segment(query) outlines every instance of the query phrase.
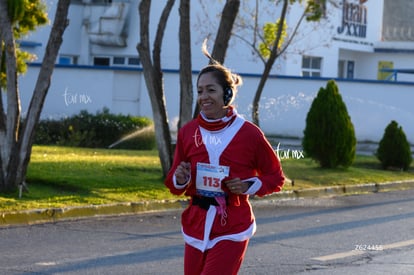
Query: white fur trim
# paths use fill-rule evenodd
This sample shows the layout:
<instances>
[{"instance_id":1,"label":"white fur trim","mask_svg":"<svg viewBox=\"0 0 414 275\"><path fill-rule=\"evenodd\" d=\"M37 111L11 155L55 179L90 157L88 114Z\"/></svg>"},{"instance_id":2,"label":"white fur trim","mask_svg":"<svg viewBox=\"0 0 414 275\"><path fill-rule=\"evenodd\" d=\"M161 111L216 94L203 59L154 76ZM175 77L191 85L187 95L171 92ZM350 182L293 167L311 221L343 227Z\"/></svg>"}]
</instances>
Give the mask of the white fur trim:
<instances>
[{"instance_id":1,"label":"white fur trim","mask_svg":"<svg viewBox=\"0 0 414 275\"><path fill-rule=\"evenodd\" d=\"M250 225L248 229L239 233L221 236L211 240L209 238L214 219L217 212L216 207L211 205L207 213L205 226L204 231L204 240L197 239L186 234L182 231L183 236L186 243L196 248L202 252L213 247L220 241L225 240L237 241L238 242L244 241L250 238L255 234L256 230L256 223L255 221Z\"/></svg>"},{"instance_id":2,"label":"white fur trim","mask_svg":"<svg viewBox=\"0 0 414 275\"><path fill-rule=\"evenodd\" d=\"M262 183L260 179L256 177L254 177L247 179L243 180L244 182L247 181L254 182L250 187L244 194L249 195L255 195L262 186Z\"/></svg>"},{"instance_id":3,"label":"white fur trim","mask_svg":"<svg viewBox=\"0 0 414 275\"><path fill-rule=\"evenodd\" d=\"M186 187L189 183L191 179L191 177L189 177L189 178L185 184L178 184L176 178L175 173L173 176L173 183L175 188L178 189L182 189L186 188Z\"/></svg>"}]
</instances>

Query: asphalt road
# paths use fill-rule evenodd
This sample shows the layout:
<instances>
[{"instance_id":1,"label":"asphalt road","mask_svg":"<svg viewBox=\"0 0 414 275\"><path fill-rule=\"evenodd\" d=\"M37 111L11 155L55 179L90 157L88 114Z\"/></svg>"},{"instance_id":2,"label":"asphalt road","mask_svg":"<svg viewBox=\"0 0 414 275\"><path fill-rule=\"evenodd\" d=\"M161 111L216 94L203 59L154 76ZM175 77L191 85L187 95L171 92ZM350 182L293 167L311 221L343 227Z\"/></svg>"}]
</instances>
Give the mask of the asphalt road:
<instances>
[{"instance_id":1,"label":"asphalt road","mask_svg":"<svg viewBox=\"0 0 414 275\"><path fill-rule=\"evenodd\" d=\"M394 274L414 274L414 190L401 191L329 198L289 200L283 200L255 205L258 229L256 234L251 240L240 274ZM180 231L180 211L165 212L58 222L26 226L17 226L0 228L0 274L178 274L182 274L182 265L183 243Z\"/></svg>"}]
</instances>

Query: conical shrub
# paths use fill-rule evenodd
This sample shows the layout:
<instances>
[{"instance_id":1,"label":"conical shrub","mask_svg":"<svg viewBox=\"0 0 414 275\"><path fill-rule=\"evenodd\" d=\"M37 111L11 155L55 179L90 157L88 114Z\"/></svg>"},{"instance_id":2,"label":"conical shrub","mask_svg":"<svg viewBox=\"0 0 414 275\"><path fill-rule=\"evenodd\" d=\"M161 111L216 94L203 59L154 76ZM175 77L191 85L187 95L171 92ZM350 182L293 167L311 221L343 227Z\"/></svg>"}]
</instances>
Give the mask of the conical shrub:
<instances>
[{"instance_id":1,"label":"conical shrub","mask_svg":"<svg viewBox=\"0 0 414 275\"><path fill-rule=\"evenodd\" d=\"M312 103L306 119L306 127L304 131L304 137L302 143L303 148L306 155L319 163L322 168L334 168L338 166L349 167L353 162L355 158L356 148L356 140L354 127L348 114L346 106L342 99L335 81L329 80L325 88L321 87L316 97Z\"/></svg>"},{"instance_id":2,"label":"conical shrub","mask_svg":"<svg viewBox=\"0 0 414 275\"><path fill-rule=\"evenodd\" d=\"M407 170L412 162L412 155L410 145L402 128L397 122L393 120L388 125L385 130L382 138L379 144L376 155L380 161L383 168L384 169L392 168L396 169Z\"/></svg>"}]
</instances>

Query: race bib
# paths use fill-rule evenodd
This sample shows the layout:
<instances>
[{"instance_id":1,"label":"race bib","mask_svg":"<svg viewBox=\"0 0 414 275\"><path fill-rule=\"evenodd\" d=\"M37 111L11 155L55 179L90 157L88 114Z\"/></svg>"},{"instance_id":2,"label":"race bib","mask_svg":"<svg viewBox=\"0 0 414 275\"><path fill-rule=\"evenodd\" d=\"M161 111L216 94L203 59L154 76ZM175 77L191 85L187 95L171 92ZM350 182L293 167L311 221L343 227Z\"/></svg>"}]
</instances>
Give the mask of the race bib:
<instances>
[{"instance_id":1,"label":"race bib","mask_svg":"<svg viewBox=\"0 0 414 275\"><path fill-rule=\"evenodd\" d=\"M229 166L219 166L203 163L197 163L196 180L196 184L197 194L208 197L224 196L225 194L221 187L221 182L224 178L229 176Z\"/></svg>"}]
</instances>

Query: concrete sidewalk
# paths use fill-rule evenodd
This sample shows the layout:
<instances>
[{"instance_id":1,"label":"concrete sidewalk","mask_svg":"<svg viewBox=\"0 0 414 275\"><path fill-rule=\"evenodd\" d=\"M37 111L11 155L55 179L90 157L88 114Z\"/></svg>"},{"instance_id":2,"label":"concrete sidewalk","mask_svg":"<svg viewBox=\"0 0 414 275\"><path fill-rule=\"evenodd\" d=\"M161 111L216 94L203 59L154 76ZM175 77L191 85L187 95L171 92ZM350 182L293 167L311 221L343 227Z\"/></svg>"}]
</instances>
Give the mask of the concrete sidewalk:
<instances>
[{"instance_id":1,"label":"concrete sidewalk","mask_svg":"<svg viewBox=\"0 0 414 275\"><path fill-rule=\"evenodd\" d=\"M175 200L173 201L132 202L112 204L83 206L79 207L38 209L14 212L6 212L0 214L0 227L22 225L27 225L39 223L54 222L64 220L69 220L103 216L122 215L127 215L140 213L164 211L175 209L183 209L188 205L188 200ZM414 180L408 180L406 181L401 181L381 183L373 183L344 186L337 186L317 188L289 191L284 191L261 198L251 198L251 202L253 206L257 206L275 203L286 200L294 200L304 198L320 197L382 192L410 189L414 189Z\"/></svg>"}]
</instances>

